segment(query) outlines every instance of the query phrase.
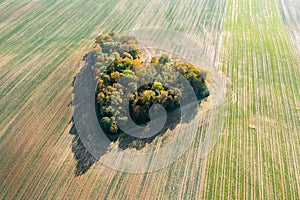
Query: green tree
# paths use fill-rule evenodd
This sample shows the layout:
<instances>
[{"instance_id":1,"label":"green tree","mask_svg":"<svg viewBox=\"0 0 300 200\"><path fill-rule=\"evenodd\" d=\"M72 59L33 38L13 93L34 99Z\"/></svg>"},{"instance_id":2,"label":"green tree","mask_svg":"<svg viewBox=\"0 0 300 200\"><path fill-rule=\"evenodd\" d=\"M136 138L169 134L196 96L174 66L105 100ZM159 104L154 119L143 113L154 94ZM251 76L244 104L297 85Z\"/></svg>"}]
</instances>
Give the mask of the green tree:
<instances>
[{"instance_id":1,"label":"green tree","mask_svg":"<svg viewBox=\"0 0 300 200\"><path fill-rule=\"evenodd\" d=\"M156 91L156 90L159 91L163 90L164 88L161 82L157 82L155 81L152 86L151 89L151 90Z\"/></svg>"},{"instance_id":2,"label":"green tree","mask_svg":"<svg viewBox=\"0 0 300 200\"><path fill-rule=\"evenodd\" d=\"M163 54L159 59L159 63L161 64L165 64L171 61L170 60L170 59L168 55L167 54Z\"/></svg>"},{"instance_id":3,"label":"green tree","mask_svg":"<svg viewBox=\"0 0 300 200\"><path fill-rule=\"evenodd\" d=\"M110 117L104 117L101 119L101 123L106 130L107 130L111 127L112 123L112 121Z\"/></svg>"},{"instance_id":4,"label":"green tree","mask_svg":"<svg viewBox=\"0 0 300 200\"><path fill-rule=\"evenodd\" d=\"M159 62L159 59L158 58L154 56L153 58L152 56L151 63L156 64L160 63Z\"/></svg>"},{"instance_id":5,"label":"green tree","mask_svg":"<svg viewBox=\"0 0 300 200\"><path fill-rule=\"evenodd\" d=\"M145 90L143 93L141 98L143 103L145 104L149 102L151 102L149 101L155 97L155 92L154 92L150 90Z\"/></svg>"}]
</instances>

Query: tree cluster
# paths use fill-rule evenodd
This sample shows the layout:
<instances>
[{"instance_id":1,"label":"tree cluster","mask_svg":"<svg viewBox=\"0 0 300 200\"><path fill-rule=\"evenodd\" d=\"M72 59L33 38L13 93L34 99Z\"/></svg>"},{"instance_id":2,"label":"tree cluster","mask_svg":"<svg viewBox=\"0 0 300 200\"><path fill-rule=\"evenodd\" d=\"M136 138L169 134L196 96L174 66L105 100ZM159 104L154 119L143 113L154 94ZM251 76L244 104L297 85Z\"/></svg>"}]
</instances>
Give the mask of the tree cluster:
<instances>
[{"instance_id":1,"label":"tree cluster","mask_svg":"<svg viewBox=\"0 0 300 200\"><path fill-rule=\"evenodd\" d=\"M126 35L118 35L114 33L109 33L111 34L98 36L96 39L97 46L94 53L96 60L94 65L100 69L99 79L96 92L96 96L99 109L100 123L106 132L113 135L123 133L117 123L127 124L129 116L136 124L142 125L150 121L149 110L155 104L159 104L163 106L167 112L174 111L180 107L180 101L183 97L183 87L180 83L174 84L178 79L178 73L171 73L175 70L185 77L193 89L199 102L209 96L209 92L207 86L207 71L197 68L190 63L182 62L172 62L167 54L163 54L159 58L153 57L150 64L140 60L141 54L138 47L136 38ZM128 106L130 116L127 115L125 107ZM120 80L126 85L121 84ZM128 100L129 105L125 103Z\"/></svg>"},{"instance_id":2,"label":"tree cluster","mask_svg":"<svg viewBox=\"0 0 300 200\"><path fill-rule=\"evenodd\" d=\"M95 67L99 68L100 69L105 68L110 64L117 58L122 57L128 57L129 59L133 59L135 60L140 58L141 54L138 48L136 38L126 35L118 35L113 32L108 34L98 36L95 41L96 45L94 52L95 62Z\"/></svg>"}]
</instances>

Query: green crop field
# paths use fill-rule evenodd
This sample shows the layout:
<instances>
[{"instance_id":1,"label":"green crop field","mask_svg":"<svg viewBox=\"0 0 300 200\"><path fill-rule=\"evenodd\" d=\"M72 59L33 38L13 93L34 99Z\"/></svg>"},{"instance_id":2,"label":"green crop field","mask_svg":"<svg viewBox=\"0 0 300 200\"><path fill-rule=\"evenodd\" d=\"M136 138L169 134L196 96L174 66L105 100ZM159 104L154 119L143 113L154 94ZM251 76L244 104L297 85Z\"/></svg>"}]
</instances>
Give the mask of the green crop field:
<instances>
[{"instance_id":1,"label":"green crop field","mask_svg":"<svg viewBox=\"0 0 300 200\"><path fill-rule=\"evenodd\" d=\"M300 199L300 80L299 11L299 0L255 0L251 1L241 0L163 0L105 0L99 1L63 0L0 0L0 199L205 199ZM73 175L76 165L71 145L74 136L70 134L72 113L72 82L82 65L82 57L94 46L94 39L97 35L112 31L119 32L147 27L168 29L182 33L197 42L216 64L216 68L226 76L226 88L231 100L211 112L212 119L207 121L221 136L212 150L207 156L201 158L202 142L205 132L202 126L191 146L180 158L170 165L155 172L141 173L126 173L109 168L97 162L84 174L77 176ZM153 148L159 148L163 141L157 140Z\"/></svg>"},{"instance_id":2,"label":"green crop field","mask_svg":"<svg viewBox=\"0 0 300 200\"><path fill-rule=\"evenodd\" d=\"M228 107L229 116L226 120L226 129L223 136L218 145L209 156L209 160L207 165L208 171L205 180L205 195L208 199L216 198L240 199L245 197L250 199L254 198L261 199L299 199L299 165L300 159L299 144L300 122L298 105L300 96L299 87L300 80L299 69L293 47L283 21L278 1L242 1L228 0L226 7L226 16L222 31L223 41L221 57L222 69L232 81L229 87L236 95L236 101Z\"/></svg>"}]
</instances>

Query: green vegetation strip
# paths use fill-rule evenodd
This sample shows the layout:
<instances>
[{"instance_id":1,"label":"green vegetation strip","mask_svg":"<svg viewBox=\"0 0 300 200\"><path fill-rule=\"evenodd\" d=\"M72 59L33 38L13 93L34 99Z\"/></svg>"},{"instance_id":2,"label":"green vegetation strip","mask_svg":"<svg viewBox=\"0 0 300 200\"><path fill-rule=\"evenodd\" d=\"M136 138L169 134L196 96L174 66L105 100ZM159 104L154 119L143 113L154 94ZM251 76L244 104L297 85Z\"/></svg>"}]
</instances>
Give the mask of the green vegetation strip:
<instances>
[{"instance_id":1,"label":"green vegetation strip","mask_svg":"<svg viewBox=\"0 0 300 200\"><path fill-rule=\"evenodd\" d=\"M223 43L221 55L222 69L230 79L232 83L228 87L236 96L236 101L228 107L229 117L225 133L218 145L210 154L207 169L206 186L204 198L211 199L215 198L238 199L246 198L269 199L283 198L292 199L299 199L299 161L300 153L298 145L300 139L298 133L300 129L299 112L296 108L296 102L300 100L299 85L300 77L294 51L282 18L278 1L274 0L261 1L227 0L226 15L222 33Z\"/></svg>"}]
</instances>

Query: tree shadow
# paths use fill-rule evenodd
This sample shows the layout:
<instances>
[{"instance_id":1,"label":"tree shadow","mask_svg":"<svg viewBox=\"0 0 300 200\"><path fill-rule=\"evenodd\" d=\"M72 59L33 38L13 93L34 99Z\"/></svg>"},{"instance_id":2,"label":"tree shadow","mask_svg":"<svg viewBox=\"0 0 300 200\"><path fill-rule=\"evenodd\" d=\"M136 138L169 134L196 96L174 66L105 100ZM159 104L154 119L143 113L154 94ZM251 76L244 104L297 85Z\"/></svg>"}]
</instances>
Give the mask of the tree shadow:
<instances>
[{"instance_id":1,"label":"tree shadow","mask_svg":"<svg viewBox=\"0 0 300 200\"><path fill-rule=\"evenodd\" d=\"M134 149L140 150L153 141L157 136L161 136L168 130L172 130L179 124L181 115L180 110L175 110L175 111L168 113L166 122L163 128L155 135L151 137L147 138L140 138L134 137L125 133L113 136L106 134L107 138L112 142L118 141L118 147L123 150L131 148L136 148ZM80 176L84 174L92 167L94 163L99 160L93 156L86 148L80 138L77 132L73 119L70 120L73 124L69 132L73 137L71 146L72 152L76 161L76 166L74 171L75 177Z\"/></svg>"},{"instance_id":2,"label":"tree shadow","mask_svg":"<svg viewBox=\"0 0 300 200\"><path fill-rule=\"evenodd\" d=\"M140 138L134 137L130 135L126 134L121 134L119 138L118 139L118 147L123 150L130 148L134 148L138 150L140 150L146 146L146 144L148 144L152 142L155 138L159 136L163 136L166 131L175 129L176 127L180 122L181 115L180 110L181 109L175 109L177 110L168 113L167 116L166 122L164 125L164 126L158 133L151 137L147 138Z\"/></svg>"},{"instance_id":3,"label":"tree shadow","mask_svg":"<svg viewBox=\"0 0 300 200\"><path fill-rule=\"evenodd\" d=\"M69 134L70 134L74 136L72 140L71 148L75 159L77 163L76 162L76 167L74 171L75 176L79 176L87 172L90 168L97 160L86 148L83 144L78 134L74 122L69 132Z\"/></svg>"}]
</instances>

